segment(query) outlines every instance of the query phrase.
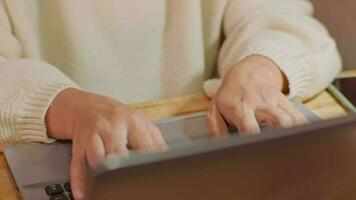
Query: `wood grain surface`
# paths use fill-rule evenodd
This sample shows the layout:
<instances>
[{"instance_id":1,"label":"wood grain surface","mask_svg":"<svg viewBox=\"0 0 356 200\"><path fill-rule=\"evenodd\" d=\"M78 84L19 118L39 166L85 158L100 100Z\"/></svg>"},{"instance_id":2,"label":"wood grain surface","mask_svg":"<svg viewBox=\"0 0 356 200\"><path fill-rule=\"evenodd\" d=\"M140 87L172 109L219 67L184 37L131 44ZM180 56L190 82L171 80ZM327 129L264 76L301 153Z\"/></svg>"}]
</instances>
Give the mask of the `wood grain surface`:
<instances>
[{"instance_id":1,"label":"wood grain surface","mask_svg":"<svg viewBox=\"0 0 356 200\"><path fill-rule=\"evenodd\" d=\"M133 108L141 111L148 117L153 120L154 120L195 112L204 111L207 107L209 100L207 97L202 94L193 94L193 95L159 100L155 101L138 104L131 105ZM305 103L312 110L319 116L324 119L342 116L346 114L346 112L328 92L324 92L319 95ZM4 154L0 153L0 200L19 200L20 198L16 188L3 155Z\"/></svg>"}]
</instances>

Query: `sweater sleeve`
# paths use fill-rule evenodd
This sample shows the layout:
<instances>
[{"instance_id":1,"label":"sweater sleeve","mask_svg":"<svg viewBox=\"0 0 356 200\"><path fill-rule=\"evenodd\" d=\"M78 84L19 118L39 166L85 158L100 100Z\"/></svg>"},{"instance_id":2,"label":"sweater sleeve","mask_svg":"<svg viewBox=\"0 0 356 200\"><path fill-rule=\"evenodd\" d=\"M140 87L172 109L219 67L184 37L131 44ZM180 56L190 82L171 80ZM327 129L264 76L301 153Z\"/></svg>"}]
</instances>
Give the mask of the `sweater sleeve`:
<instances>
[{"instance_id":1,"label":"sweater sleeve","mask_svg":"<svg viewBox=\"0 0 356 200\"><path fill-rule=\"evenodd\" d=\"M225 37L219 56L218 67L219 77L223 77L227 73L228 69L244 58L251 55L261 55L273 61L287 77L289 84L289 97L297 97L304 100L313 96L325 89L337 75L341 68L341 60L335 42L330 36L324 26L319 23L313 16L313 6L309 1L301 0L230 0L226 8L223 26ZM209 96L213 96L217 90L220 84L220 79L207 80L204 85L205 90Z\"/></svg>"},{"instance_id":2,"label":"sweater sleeve","mask_svg":"<svg viewBox=\"0 0 356 200\"><path fill-rule=\"evenodd\" d=\"M20 142L30 142L34 141L39 142L49 143L54 140L48 137L45 122L45 115L51 103L58 93L64 89L78 86L56 68L44 62L21 58L21 47L20 43L12 33L11 25L2 3L0 3L0 151L2 151L7 147Z\"/></svg>"}]
</instances>

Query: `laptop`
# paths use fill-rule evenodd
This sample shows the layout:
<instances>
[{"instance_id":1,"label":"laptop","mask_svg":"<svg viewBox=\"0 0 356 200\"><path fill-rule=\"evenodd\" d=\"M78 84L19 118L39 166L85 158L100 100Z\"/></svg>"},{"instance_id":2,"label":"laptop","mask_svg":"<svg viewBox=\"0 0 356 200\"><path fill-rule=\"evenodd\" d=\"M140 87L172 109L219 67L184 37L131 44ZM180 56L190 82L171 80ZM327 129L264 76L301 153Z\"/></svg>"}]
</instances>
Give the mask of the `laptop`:
<instances>
[{"instance_id":1,"label":"laptop","mask_svg":"<svg viewBox=\"0 0 356 200\"><path fill-rule=\"evenodd\" d=\"M228 199L294 199L286 198L294 187L300 190L302 183L322 173L331 173L336 168L333 162L341 156L332 153L344 150L346 155L350 155L351 150L356 150L356 143L352 146L340 145L342 141L355 138L356 122L356 116L352 116L327 122L319 122L319 118L298 101L293 100L294 105L313 123L309 125L287 129L274 129L264 128L261 135L244 137L238 135L236 131L229 137L222 139L212 139L208 137L208 131L204 122L204 112L155 122L161 130L169 146L169 151L143 155L131 151L128 159L112 156L107 158L102 166L90 171L90 188L87 196L89 200L106 199ZM25 144L19 144L5 151L5 156L19 191L24 200L41 200L50 199L59 200L72 198L69 181L69 165L71 154L71 143L60 141L50 145L37 143ZM356 169L356 156L348 159ZM323 168L319 173L318 167ZM330 150L337 146L335 151ZM300 196L300 191L295 194ZM329 153L329 157L324 155Z\"/></svg>"}]
</instances>

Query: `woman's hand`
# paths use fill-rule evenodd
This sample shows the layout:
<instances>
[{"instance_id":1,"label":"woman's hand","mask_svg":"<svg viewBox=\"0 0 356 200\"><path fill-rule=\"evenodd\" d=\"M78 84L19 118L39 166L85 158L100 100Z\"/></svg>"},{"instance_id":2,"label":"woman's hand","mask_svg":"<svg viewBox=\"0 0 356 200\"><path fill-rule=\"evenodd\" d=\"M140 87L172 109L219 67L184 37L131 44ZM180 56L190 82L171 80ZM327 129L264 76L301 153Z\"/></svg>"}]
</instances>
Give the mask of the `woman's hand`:
<instances>
[{"instance_id":1,"label":"woman's hand","mask_svg":"<svg viewBox=\"0 0 356 200\"><path fill-rule=\"evenodd\" d=\"M70 169L70 176L72 189L75 199L83 199L86 179L86 164L88 163L91 167L95 167L99 165L107 155L118 154L124 156L128 156L128 150L127 145L136 150L144 152L167 149L167 145L158 128L140 113L131 109L117 101L103 96L75 89L68 89L63 91L56 97L47 113L46 120L47 128L51 137L58 139L70 139L73 141L71 166Z\"/></svg>"},{"instance_id":2,"label":"woman's hand","mask_svg":"<svg viewBox=\"0 0 356 200\"><path fill-rule=\"evenodd\" d=\"M285 91L287 81L277 66L271 61L264 56L250 56L233 66L226 75L218 91L210 103L207 114L206 122L213 136L221 136L229 133L226 122L237 127L240 134L253 134L260 133L259 124L264 123L272 127L289 127L302 124L308 122L305 118L289 101L282 91Z\"/></svg>"}]
</instances>

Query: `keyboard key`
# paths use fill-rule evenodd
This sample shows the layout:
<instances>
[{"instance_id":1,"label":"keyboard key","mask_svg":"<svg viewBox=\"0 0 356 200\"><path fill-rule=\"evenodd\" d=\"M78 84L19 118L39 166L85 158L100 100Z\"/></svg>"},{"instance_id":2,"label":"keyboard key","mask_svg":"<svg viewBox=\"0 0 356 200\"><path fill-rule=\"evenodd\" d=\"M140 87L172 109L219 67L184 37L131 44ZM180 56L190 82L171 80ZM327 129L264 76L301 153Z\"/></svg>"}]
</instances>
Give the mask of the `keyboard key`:
<instances>
[{"instance_id":1,"label":"keyboard key","mask_svg":"<svg viewBox=\"0 0 356 200\"><path fill-rule=\"evenodd\" d=\"M46 186L46 188L45 189L47 194L50 195L60 194L63 193L63 187L62 189L61 185L57 184L53 184Z\"/></svg>"},{"instance_id":2,"label":"keyboard key","mask_svg":"<svg viewBox=\"0 0 356 200\"><path fill-rule=\"evenodd\" d=\"M71 187L70 182L69 184L68 182L64 184L64 187L67 192L71 192Z\"/></svg>"},{"instance_id":3,"label":"keyboard key","mask_svg":"<svg viewBox=\"0 0 356 200\"><path fill-rule=\"evenodd\" d=\"M58 195L54 195L50 197L50 200L69 200L64 194L60 194Z\"/></svg>"}]
</instances>

